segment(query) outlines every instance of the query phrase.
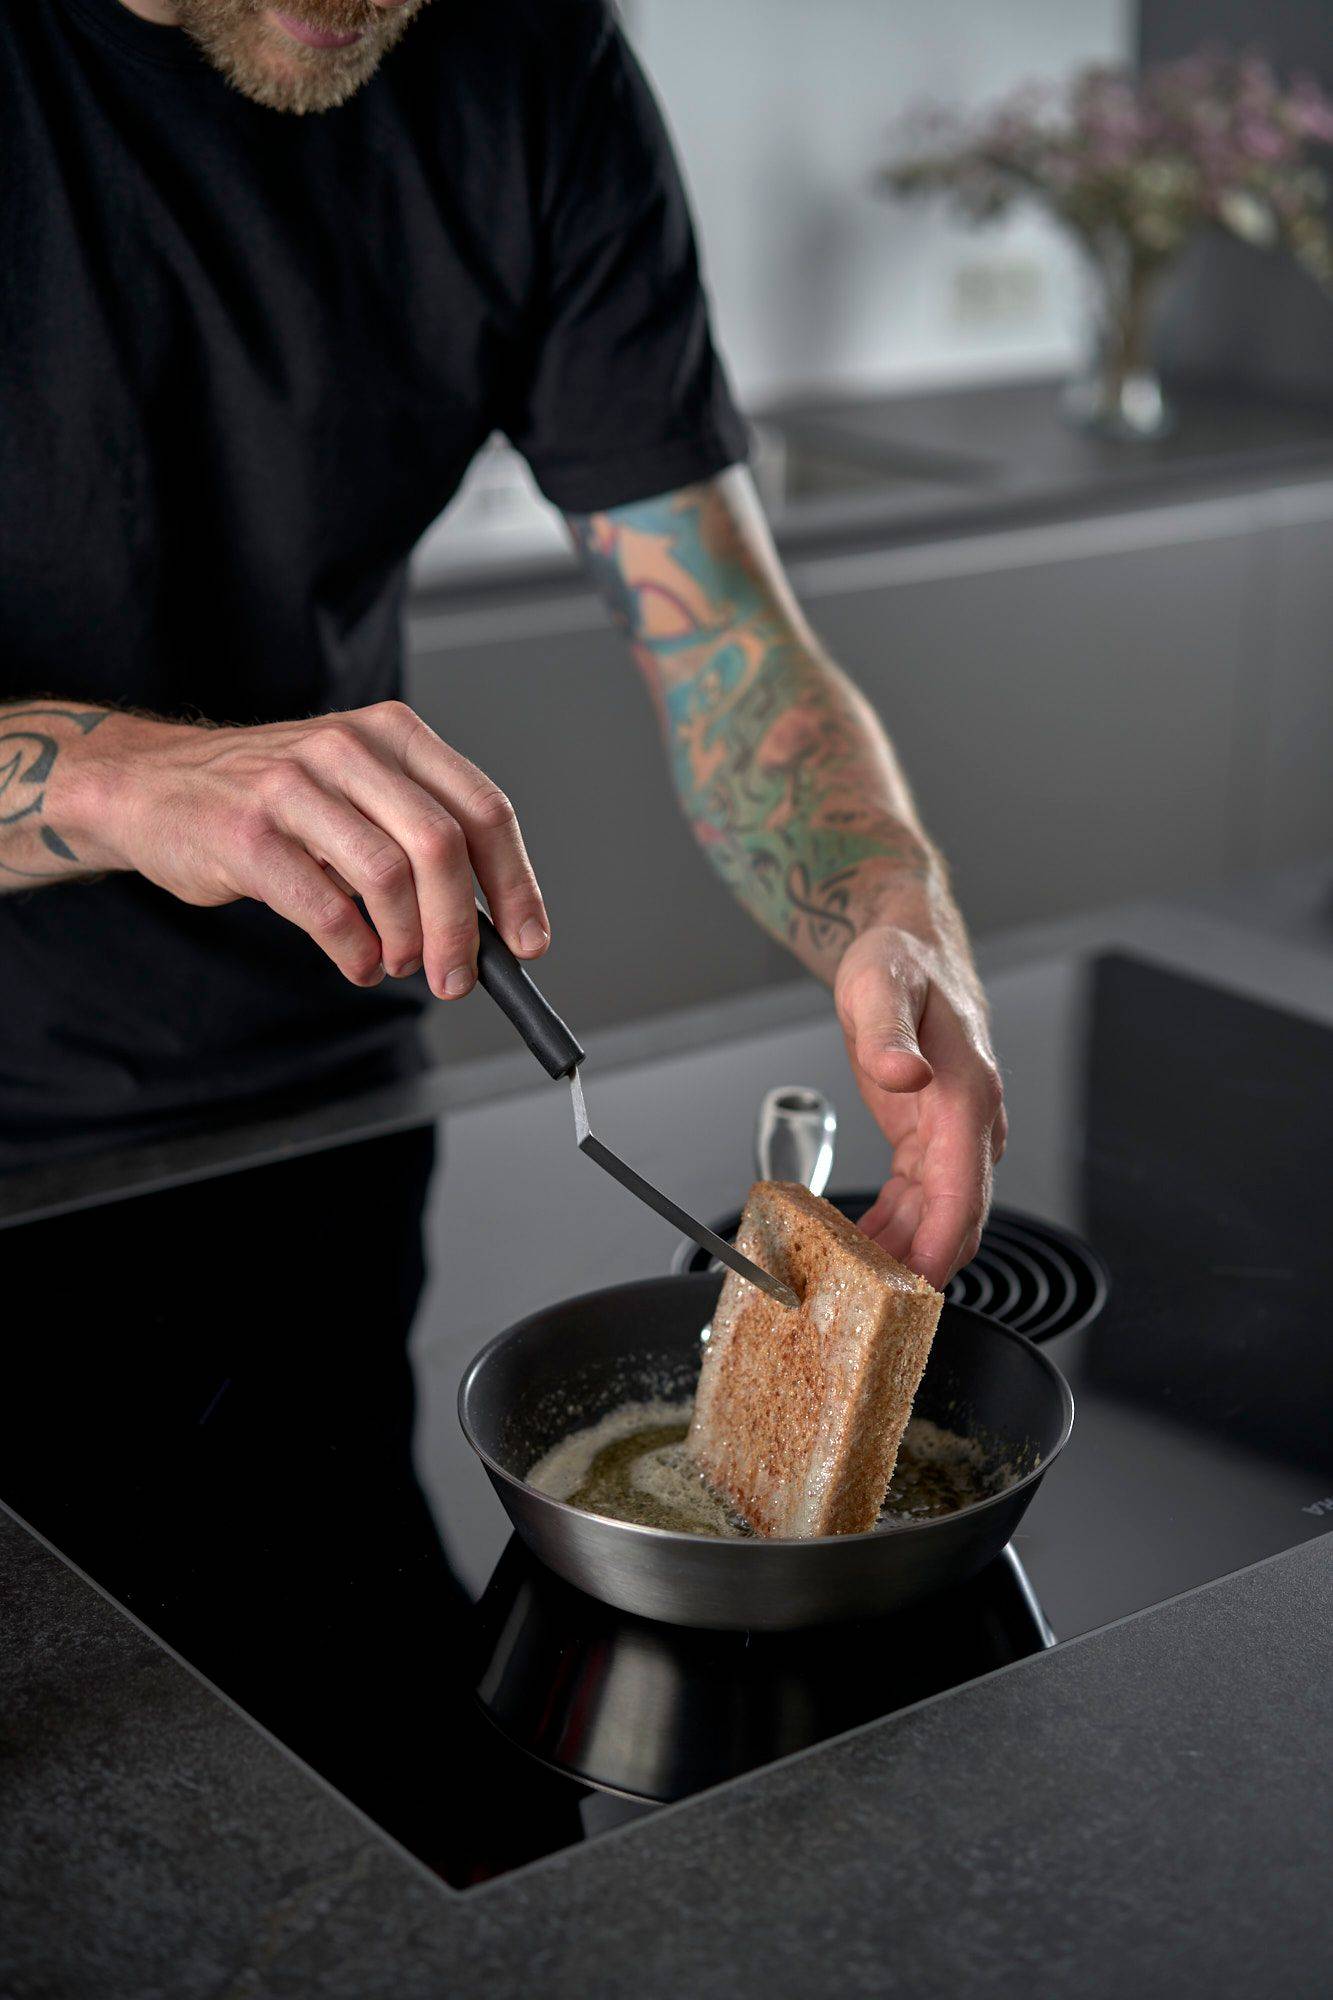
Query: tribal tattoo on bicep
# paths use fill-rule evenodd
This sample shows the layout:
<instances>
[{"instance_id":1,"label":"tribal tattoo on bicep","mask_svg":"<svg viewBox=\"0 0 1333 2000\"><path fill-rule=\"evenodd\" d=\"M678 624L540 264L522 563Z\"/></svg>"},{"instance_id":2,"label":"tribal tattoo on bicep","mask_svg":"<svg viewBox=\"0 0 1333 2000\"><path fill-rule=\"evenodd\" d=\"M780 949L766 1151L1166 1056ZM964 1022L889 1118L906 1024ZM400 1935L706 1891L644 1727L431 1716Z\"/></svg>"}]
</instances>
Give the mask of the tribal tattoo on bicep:
<instances>
[{"instance_id":1,"label":"tribal tattoo on bicep","mask_svg":"<svg viewBox=\"0 0 1333 2000\"><path fill-rule=\"evenodd\" d=\"M110 711L81 709L57 704L34 704L0 709L0 875L37 883L63 880L69 870L51 867L52 860L75 865L80 859L67 841L45 815L47 789L64 742L89 735Z\"/></svg>"},{"instance_id":2,"label":"tribal tattoo on bicep","mask_svg":"<svg viewBox=\"0 0 1333 2000\"><path fill-rule=\"evenodd\" d=\"M901 786L887 741L867 705L826 657L774 583L727 494L711 484L569 522L586 566L629 641L657 702L679 797L696 837L719 873L763 926L819 969L826 969L873 918L891 878L900 894L907 878L922 883L930 866L930 849L901 812Z\"/></svg>"}]
</instances>

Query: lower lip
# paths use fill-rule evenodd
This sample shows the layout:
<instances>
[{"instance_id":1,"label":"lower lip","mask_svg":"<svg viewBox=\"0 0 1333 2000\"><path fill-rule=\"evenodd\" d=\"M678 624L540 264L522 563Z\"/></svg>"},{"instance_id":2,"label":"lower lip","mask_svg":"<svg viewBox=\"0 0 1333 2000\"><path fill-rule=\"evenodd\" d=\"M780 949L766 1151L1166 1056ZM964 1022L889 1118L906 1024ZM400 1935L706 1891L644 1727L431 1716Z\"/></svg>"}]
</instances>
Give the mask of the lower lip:
<instances>
[{"instance_id":1,"label":"lower lip","mask_svg":"<svg viewBox=\"0 0 1333 2000\"><path fill-rule=\"evenodd\" d=\"M319 30L280 12L269 9L270 16L288 36L310 47L322 49L344 48L355 44L364 38L364 31L356 31L350 34Z\"/></svg>"}]
</instances>

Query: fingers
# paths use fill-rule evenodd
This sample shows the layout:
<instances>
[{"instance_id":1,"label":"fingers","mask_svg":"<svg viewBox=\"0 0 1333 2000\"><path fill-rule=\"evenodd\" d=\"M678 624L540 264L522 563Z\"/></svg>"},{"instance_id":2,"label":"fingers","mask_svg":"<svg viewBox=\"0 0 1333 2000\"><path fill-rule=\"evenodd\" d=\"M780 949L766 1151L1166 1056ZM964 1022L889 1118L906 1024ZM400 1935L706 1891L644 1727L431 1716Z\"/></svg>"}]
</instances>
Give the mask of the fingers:
<instances>
[{"instance_id":1,"label":"fingers","mask_svg":"<svg viewBox=\"0 0 1333 2000\"><path fill-rule=\"evenodd\" d=\"M953 1273L976 1254L990 1201L994 1159L992 1134L1000 1113L998 1076L974 1057L967 1065L942 1073L921 1130L922 1145L918 1173L922 1201L905 1260L940 1290Z\"/></svg>"},{"instance_id":2,"label":"fingers","mask_svg":"<svg viewBox=\"0 0 1333 2000\"><path fill-rule=\"evenodd\" d=\"M990 1200L993 1167L1008 1134L999 1076L988 1054L937 986L932 985L920 1021L920 1039L932 1068L932 1080L885 1130L894 1140L893 1174L859 1226L941 1291L955 1271L975 1256ZM910 1126L902 1130L901 1118L910 1118Z\"/></svg>"},{"instance_id":3,"label":"fingers","mask_svg":"<svg viewBox=\"0 0 1333 2000\"><path fill-rule=\"evenodd\" d=\"M407 861L415 915L414 949L396 966L386 947L385 961L390 971L408 972L424 964L427 981L438 998L457 999L467 994L475 983L478 937L472 863L466 834L457 819L437 799L368 747L363 757L351 760L342 777L348 796L362 814L373 818L400 850Z\"/></svg>"},{"instance_id":4,"label":"fingers","mask_svg":"<svg viewBox=\"0 0 1333 2000\"><path fill-rule=\"evenodd\" d=\"M858 1226L900 1261L927 1278L936 1289L943 1290L954 1273L976 1255L990 1198L990 1136L962 1107L932 1119L939 1127L923 1149L912 1140L895 1153L895 1172Z\"/></svg>"},{"instance_id":5,"label":"fingers","mask_svg":"<svg viewBox=\"0 0 1333 2000\"><path fill-rule=\"evenodd\" d=\"M480 769L449 746L415 716L415 727L407 733L402 752L404 769L416 783L441 801L457 820L464 833L471 864L486 895L492 918L513 951L522 958L535 958L545 952L550 940L549 920L513 807L505 795Z\"/></svg>"},{"instance_id":6,"label":"fingers","mask_svg":"<svg viewBox=\"0 0 1333 2000\"><path fill-rule=\"evenodd\" d=\"M867 958L839 985L838 1008L855 1061L866 1077L880 1088L891 1092L914 1093L929 1084L934 1073L931 1063L923 1053L918 1036L918 1019L927 999L928 985L918 968Z\"/></svg>"},{"instance_id":7,"label":"fingers","mask_svg":"<svg viewBox=\"0 0 1333 2000\"><path fill-rule=\"evenodd\" d=\"M496 925L520 957L536 958L549 944L549 922L511 805L484 773L440 740L405 704L390 702L354 714L323 719L303 750L321 799L315 802L309 785L286 786L284 824L301 837L311 834L312 850L360 893L384 941L384 964L397 977L423 967L437 997L459 999L475 985L478 942L474 872L487 896Z\"/></svg>"},{"instance_id":8,"label":"fingers","mask_svg":"<svg viewBox=\"0 0 1333 2000\"><path fill-rule=\"evenodd\" d=\"M895 1173L860 1222L858 1226L901 1262L906 1262L920 1217L922 1196L920 1186L906 1175Z\"/></svg>"},{"instance_id":9,"label":"fingers","mask_svg":"<svg viewBox=\"0 0 1333 2000\"><path fill-rule=\"evenodd\" d=\"M342 892L361 897L379 939L384 969L393 976L401 976L422 964L422 921L413 867L407 853L384 826L367 817L346 799L310 781L289 783L281 810L283 831L302 843Z\"/></svg>"},{"instance_id":10,"label":"fingers","mask_svg":"<svg viewBox=\"0 0 1333 2000\"><path fill-rule=\"evenodd\" d=\"M1006 1108L1002 1103L992 1126L991 1137L991 1155L993 1164L998 1164L1006 1150L1009 1125Z\"/></svg>"},{"instance_id":11,"label":"fingers","mask_svg":"<svg viewBox=\"0 0 1333 2000\"><path fill-rule=\"evenodd\" d=\"M373 986L384 978L380 939L362 918L350 896L340 889L300 842L270 827L259 832L248 842L243 864L249 882L245 890L307 933L347 979L360 986Z\"/></svg>"},{"instance_id":12,"label":"fingers","mask_svg":"<svg viewBox=\"0 0 1333 2000\"><path fill-rule=\"evenodd\" d=\"M943 1193L933 1197L922 1194L920 1217L903 1260L938 1290L943 1291L954 1273L974 1257L979 1247L986 1205L979 1212L972 1196Z\"/></svg>"}]
</instances>

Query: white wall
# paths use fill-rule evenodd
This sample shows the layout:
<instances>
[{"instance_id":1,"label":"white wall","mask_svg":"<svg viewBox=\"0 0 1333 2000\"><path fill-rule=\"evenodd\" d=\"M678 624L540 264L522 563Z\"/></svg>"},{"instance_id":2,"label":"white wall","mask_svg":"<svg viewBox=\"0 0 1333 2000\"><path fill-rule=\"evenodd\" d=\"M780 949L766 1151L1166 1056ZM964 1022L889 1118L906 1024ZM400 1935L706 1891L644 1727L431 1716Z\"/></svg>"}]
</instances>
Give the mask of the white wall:
<instances>
[{"instance_id":1,"label":"white wall","mask_svg":"<svg viewBox=\"0 0 1333 2000\"><path fill-rule=\"evenodd\" d=\"M949 223L938 207L888 205L870 195L867 184L901 112L921 99L980 105L1029 80L1059 78L1088 60L1125 59L1131 46L1131 0L738 0L625 0L626 24L662 100L691 187L720 339L746 402L812 386L888 387L1066 368L1079 353L1079 277L1074 259L1052 227L1028 214L981 233Z\"/></svg>"},{"instance_id":2,"label":"white wall","mask_svg":"<svg viewBox=\"0 0 1333 2000\"><path fill-rule=\"evenodd\" d=\"M1032 79L1060 78L1090 60L1124 59L1131 47L1131 0L719 0L621 0L628 30L657 88L691 190L719 339L744 405L803 390L899 388L1070 369L1084 353L1085 329L1078 263L1054 227L1029 211L981 232L947 220L942 205L890 205L868 190L903 110L923 99L981 105ZM454 504L420 544L413 569L420 585L538 554L568 554L566 537L514 454L496 445L477 463Z\"/></svg>"}]
</instances>

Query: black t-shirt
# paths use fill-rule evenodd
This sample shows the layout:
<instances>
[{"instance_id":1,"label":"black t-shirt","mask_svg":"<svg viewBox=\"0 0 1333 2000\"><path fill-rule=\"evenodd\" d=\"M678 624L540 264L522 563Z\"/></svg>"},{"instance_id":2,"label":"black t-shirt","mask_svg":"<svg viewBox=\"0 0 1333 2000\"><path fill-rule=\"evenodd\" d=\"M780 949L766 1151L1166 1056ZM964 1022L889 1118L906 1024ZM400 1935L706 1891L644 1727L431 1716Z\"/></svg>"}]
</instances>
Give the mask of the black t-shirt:
<instances>
[{"instance_id":1,"label":"black t-shirt","mask_svg":"<svg viewBox=\"0 0 1333 2000\"><path fill-rule=\"evenodd\" d=\"M554 504L577 513L616 506L713 474L744 454L743 433L712 347L687 210L659 114L602 0L435 0L366 86L339 110L302 118L257 107L225 83L180 31L147 24L115 0L0 0L0 699L57 696L241 724L364 705L398 691L404 563L491 431L507 433ZM194 910L134 875L0 896L0 1166L135 1135L269 1090L344 1086L409 1062L420 996L402 981L354 990L298 930L255 903Z\"/></svg>"}]
</instances>

